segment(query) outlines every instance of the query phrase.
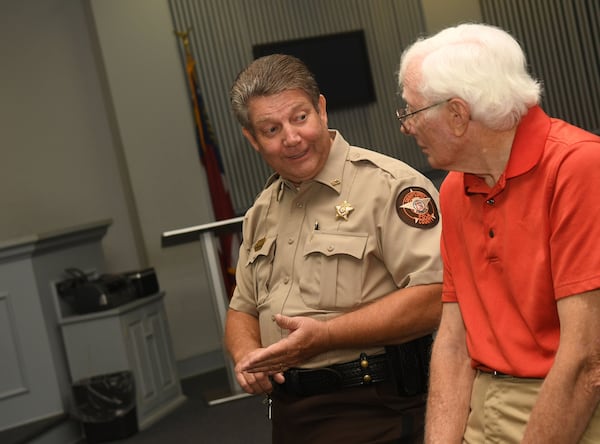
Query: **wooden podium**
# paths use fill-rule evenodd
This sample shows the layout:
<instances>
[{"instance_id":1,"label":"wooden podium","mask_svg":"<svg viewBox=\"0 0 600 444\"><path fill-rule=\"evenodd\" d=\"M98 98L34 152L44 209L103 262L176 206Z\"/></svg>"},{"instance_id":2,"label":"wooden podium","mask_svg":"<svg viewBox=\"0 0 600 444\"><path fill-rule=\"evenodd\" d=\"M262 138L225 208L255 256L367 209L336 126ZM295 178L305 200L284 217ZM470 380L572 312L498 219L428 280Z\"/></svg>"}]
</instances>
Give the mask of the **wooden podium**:
<instances>
[{"instance_id":1,"label":"wooden podium","mask_svg":"<svg viewBox=\"0 0 600 444\"><path fill-rule=\"evenodd\" d=\"M229 300L223 280L218 251L219 247L217 234L236 232L241 233L241 227L244 216L165 232L161 236L161 246L170 247L186 243L200 241L203 251L214 302L215 313L221 338L224 334L225 321ZM208 400L208 405L215 405L248 396L240 387L235 377L234 366L229 355L223 350L228 378L229 392L224 397Z\"/></svg>"}]
</instances>

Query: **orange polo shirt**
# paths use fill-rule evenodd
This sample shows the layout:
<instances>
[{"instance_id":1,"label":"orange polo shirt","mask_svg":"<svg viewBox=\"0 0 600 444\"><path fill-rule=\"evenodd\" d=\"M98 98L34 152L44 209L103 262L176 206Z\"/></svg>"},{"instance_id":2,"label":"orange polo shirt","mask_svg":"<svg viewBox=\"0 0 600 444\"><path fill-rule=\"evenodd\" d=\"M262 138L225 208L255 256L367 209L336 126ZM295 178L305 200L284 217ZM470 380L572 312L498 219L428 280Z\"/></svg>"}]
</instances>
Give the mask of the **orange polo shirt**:
<instances>
[{"instance_id":1,"label":"orange polo shirt","mask_svg":"<svg viewBox=\"0 0 600 444\"><path fill-rule=\"evenodd\" d=\"M440 198L443 228L441 245L444 264L443 302L459 302L467 333L467 345L474 367L483 366L519 377L545 377L552 365L559 341L559 323L556 302L560 298L600 288L600 205L597 195L600 189L600 138L560 120L548 117L539 107L532 107L519 125L506 169L495 186L491 188L480 178L475 175L451 172L443 182Z\"/></svg>"}]
</instances>

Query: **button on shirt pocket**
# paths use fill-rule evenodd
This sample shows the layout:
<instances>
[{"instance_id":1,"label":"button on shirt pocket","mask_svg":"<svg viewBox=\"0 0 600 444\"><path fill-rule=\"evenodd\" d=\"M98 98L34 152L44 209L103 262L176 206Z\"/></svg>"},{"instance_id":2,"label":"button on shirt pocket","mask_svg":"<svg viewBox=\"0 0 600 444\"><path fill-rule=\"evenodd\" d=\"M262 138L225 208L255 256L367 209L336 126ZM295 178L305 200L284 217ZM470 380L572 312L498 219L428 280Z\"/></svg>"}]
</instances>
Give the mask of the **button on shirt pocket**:
<instances>
[{"instance_id":1,"label":"button on shirt pocket","mask_svg":"<svg viewBox=\"0 0 600 444\"><path fill-rule=\"evenodd\" d=\"M341 309L350 308L360 303L362 298L363 266L362 260L365 252L368 238L368 233L355 233L315 231L306 244L304 249L305 267L302 271L299 284L301 295L306 305L310 307L324 309Z\"/></svg>"},{"instance_id":2,"label":"button on shirt pocket","mask_svg":"<svg viewBox=\"0 0 600 444\"><path fill-rule=\"evenodd\" d=\"M248 260L246 265L252 267L252 275L255 288L255 295L258 306L266 299L269 292L273 269L273 262L275 255L277 236L263 238L255 242L248 255Z\"/></svg>"}]
</instances>

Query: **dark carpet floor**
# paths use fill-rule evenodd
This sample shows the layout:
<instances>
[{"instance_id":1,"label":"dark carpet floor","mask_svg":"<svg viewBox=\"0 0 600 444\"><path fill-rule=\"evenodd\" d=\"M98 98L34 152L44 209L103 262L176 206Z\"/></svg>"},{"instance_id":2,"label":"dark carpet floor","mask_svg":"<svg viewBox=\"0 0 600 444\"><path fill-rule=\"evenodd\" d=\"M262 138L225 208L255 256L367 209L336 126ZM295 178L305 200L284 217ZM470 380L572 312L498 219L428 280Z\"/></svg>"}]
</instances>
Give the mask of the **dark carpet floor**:
<instances>
[{"instance_id":1,"label":"dark carpet floor","mask_svg":"<svg viewBox=\"0 0 600 444\"><path fill-rule=\"evenodd\" d=\"M119 444L271 444L270 425L262 396L249 396L209 406L208 401L220 398L217 394L227 392L227 377L224 369L217 371L182 380L182 390L188 399L180 407L148 428L128 438L111 442Z\"/></svg>"}]
</instances>

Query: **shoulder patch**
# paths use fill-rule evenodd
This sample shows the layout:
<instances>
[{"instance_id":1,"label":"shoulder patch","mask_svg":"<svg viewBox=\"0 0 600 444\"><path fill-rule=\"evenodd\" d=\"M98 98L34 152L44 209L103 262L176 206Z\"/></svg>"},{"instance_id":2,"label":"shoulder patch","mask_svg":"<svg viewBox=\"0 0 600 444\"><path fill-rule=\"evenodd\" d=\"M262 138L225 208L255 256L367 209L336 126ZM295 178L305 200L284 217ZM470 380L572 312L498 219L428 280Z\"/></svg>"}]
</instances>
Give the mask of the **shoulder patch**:
<instances>
[{"instance_id":1,"label":"shoulder patch","mask_svg":"<svg viewBox=\"0 0 600 444\"><path fill-rule=\"evenodd\" d=\"M425 229L432 228L438 224L439 220L439 213L434 200L426 189L419 187L409 187L400 192L396 201L396 207L397 213L402 221L411 226Z\"/></svg>"}]
</instances>

